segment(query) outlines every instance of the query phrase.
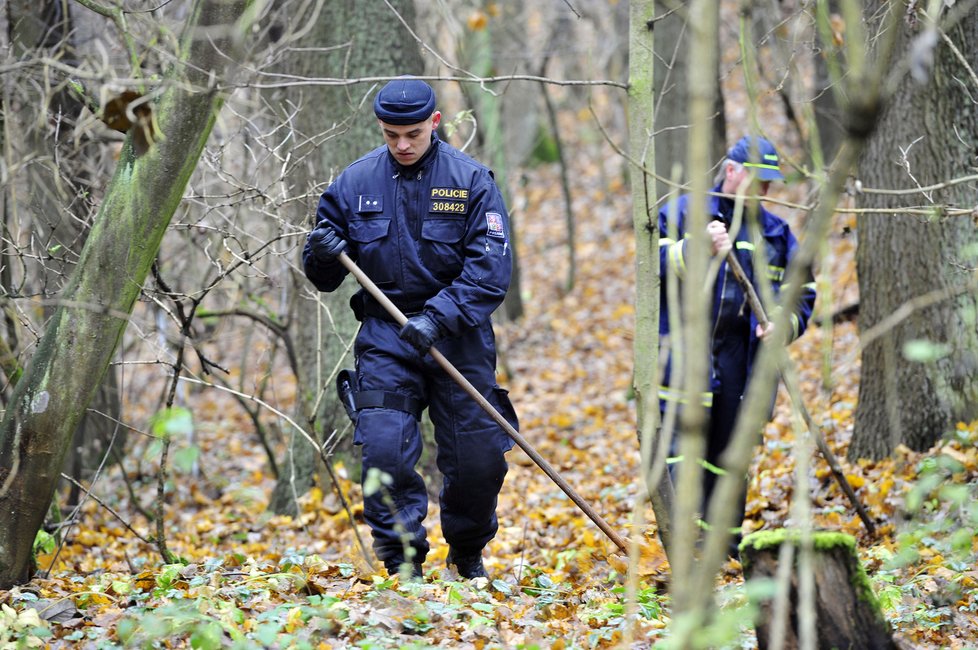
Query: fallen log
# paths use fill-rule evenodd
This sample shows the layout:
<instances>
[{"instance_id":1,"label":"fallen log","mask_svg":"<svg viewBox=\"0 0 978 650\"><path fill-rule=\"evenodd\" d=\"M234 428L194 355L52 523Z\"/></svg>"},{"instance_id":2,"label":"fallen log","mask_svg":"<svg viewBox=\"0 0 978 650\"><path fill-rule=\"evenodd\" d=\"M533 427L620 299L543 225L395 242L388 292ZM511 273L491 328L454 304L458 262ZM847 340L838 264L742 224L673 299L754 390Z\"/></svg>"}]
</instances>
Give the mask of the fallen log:
<instances>
[{"instance_id":1,"label":"fallen log","mask_svg":"<svg viewBox=\"0 0 978 650\"><path fill-rule=\"evenodd\" d=\"M883 616L866 574L856 554L854 537L836 532L812 532L815 626L819 650L842 648L852 650L878 650L899 649L902 645L894 641L889 625ZM777 597L755 603L759 609L758 621L755 626L759 650L767 650L775 638L782 639L781 647L785 650L799 648L799 579L798 560L802 535L797 531L780 529L754 533L746 537L739 548L746 580L764 578L777 579L782 546L789 543L794 547L785 555L792 558L792 563L786 596L787 615L775 617Z\"/></svg>"}]
</instances>

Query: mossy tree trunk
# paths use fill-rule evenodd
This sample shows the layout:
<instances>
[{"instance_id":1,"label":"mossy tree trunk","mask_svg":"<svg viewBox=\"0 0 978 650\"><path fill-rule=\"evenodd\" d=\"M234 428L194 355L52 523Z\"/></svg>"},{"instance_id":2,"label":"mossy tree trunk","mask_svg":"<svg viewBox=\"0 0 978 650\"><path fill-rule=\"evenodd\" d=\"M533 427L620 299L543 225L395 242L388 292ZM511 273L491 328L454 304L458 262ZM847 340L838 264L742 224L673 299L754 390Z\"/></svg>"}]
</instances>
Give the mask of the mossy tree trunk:
<instances>
[{"instance_id":1,"label":"mossy tree trunk","mask_svg":"<svg viewBox=\"0 0 978 650\"><path fill-rule=\"evenodd\" d=\"M246 1L201 0L187 20L179 62L171 74L175 82L161 97L155 113L162 138L140 157L135 154L132 132L125 142L118 165L77 265L0 425L0 590L29 579L33 570L32 545L59 480L63 460L74 431L95 394L125 330L128 319L173 213L177 208L225 97L214 81L223 78L229 53L234 53L243 33L238 31Z\"/></svg>"},{"instance_id":2,"label":"mossy tree trunk","mask_svg":"<svg viewBox=\"0 0 978 650\"><path fill-rule=\"evenodd\" d=\"M839 647L854 650L884 650L897 647L856 554L854 538L841 533L813 533L809 539L814 587L814 611L817 642L813 646L802 643L799 622L804 616L799 610L801 580L797 559L802 553L802 536L786 529L752 534L745 539L741 548L745 580L768 579L779 581L776 599L759 601L759 617L755 626L759 650L774 647L790 650L805 646L828 650ZM782 567L781 563L790 561L790 565ZM784 615L775 615L779 608Z\"/></svg>"},{"instance_id":3,"label":"mossy tree trunk","mask_svg":"<svg viewBox=\"0 0 978 650\"><path fill-rule=\"evenodd\" d=\"M352 428L334 389L335 369L353 366L350 344L359 327L349 306L350 296L360 288L351 277L337 291L327 294L318 293L304 276L296 274L296 305L293 317L298 363L300 422L308 423L320 441L328 438L335 430L343 436L332 450L348 463L353 461ZM291 154L302 162L289 177L292 185L308 192L307 200L296 202L298 209L291 219L312 229L319 197L334 177L357 158L383 142L371 105L376 89L365 84L346 87L302 86L287 90L288 100L280 105L302 107L294 119L300 144ZM423 75L423 62L416 42L386 4L346 0L331 3L329 12L323 11L297 45L312 48L348 43L334 52L290 58L289 73L309 78L397 76L403 74ZM290 435L280 466L280 475L270 500L270 509L281 514L296 514L296 498L306 493L313 484L318 456L303 436ZM392 0L391 5L410 26L414 21L414 6L410 0Z\"/></svg>"}]
</instances>

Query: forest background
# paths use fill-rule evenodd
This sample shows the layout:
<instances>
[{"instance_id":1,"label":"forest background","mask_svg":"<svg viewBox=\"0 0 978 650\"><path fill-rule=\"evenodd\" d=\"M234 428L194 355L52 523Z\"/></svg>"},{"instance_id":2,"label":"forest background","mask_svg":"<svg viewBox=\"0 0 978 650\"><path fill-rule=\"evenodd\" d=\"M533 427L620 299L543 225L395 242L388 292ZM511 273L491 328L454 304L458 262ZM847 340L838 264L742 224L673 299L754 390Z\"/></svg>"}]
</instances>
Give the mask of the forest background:
<instances>
[{"instance_id":1,"label":"forest background","mask_svg":"<svg viewBox=\"0 0 978 650\"><path fill-rule=\"evenodd\" d=\"M744 583L737 563L717 560L716 605L705 626L692 625L648 508L636 432L643 428L641 367L651 361L642 303L652 293L641 275L650 233L642 224L676 188L664 179L706 179L728 143L751 131L773 139L787 162L788 182L772 189L772 205L814 249L819 291L817 322L790 350L806 402L878 529L869 535L818 456L783 392L750 462L749 529L830 529L852 534L883 612L904 645L975 647L978 605L974 358L975 191L978 42L975 2L778 3L470 2L169 2L156 5L50 1L5 3L3 31L3 366L2 492L4 508L0 641L18 646L383 647L755 647L752 600L770 586ZM363 552L358 474L348 421L333 397L333 377L349 360L352 325L343 296L318 296L304 279L297 259L319 195L339 169L381 141L369 109L373 93L387 78L407 71L431 76L448 123L444 137L493 167L513 214L519 274L497 322L501 383L509 388L527 438L636 548L625 558L521 452L514 450L500 504L501 532L486 551L491 583L458 583L446 568L433 499L426 584L403 585L381 573ZM650 129L636 139L642 88L653 101ZM639 68L641 38L654 35L658 65ZM15 556L29 532L30 575ZM311 438L331 463L319 463ZM695 85L706 76L715 94Z\"/></svg>"}]
</instances>

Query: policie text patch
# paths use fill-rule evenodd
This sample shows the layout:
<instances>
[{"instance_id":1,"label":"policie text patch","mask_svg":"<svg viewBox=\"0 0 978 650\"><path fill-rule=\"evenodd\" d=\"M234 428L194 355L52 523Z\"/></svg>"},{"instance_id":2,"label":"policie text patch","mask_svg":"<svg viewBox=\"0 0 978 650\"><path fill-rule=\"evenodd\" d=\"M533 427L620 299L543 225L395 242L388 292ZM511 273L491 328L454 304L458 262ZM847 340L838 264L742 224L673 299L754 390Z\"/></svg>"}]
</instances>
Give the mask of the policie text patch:
<instances>
[{"instance_id":1,"label":"policie text patch","mask_svg":"<svg viewBox=\"0 0 978 650\"><path fill-rule=\"evenodd\" d=\"M468 209L469 189L463 188L431 187L429 212L436 213L466 214Z\"/></svg>"}]
</instances>

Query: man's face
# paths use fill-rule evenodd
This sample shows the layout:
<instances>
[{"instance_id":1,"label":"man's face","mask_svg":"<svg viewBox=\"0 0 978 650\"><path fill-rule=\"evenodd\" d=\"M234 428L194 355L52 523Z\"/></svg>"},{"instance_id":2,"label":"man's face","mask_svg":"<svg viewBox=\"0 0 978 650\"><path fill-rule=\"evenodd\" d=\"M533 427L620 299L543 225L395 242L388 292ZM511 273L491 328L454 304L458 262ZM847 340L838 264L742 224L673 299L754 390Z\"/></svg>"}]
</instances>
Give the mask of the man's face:
<instances>
[{"instance_id":1,"label":"man's face","mask_svg":"<svg viewBox=\"0 0 978 650\"><path fill-rule=\"evenodd\" d=\"M393 125L378 119L386 143L390 152L401 165L409 166L420 160L430 146L432 132L439 125L441 115L439 111L435 111L427 120L418 123L405 125Z\"/></svg>"},{"instance_id":2,"label":"man's face","mask_svg":"<svg viewBox=\"0 0 978 650\"><path fill-rule=\"evenodd\" d=\"M742 165L728 163L725 177L725 181L721 189L724 193L731 194L736 194L741 185L747 180L751 173L749 169ZM750 184L745 186L743 193L747 195L766 196L771 185L771 181L761 181L754 178Z\"/></svg>"}]
</instances>

